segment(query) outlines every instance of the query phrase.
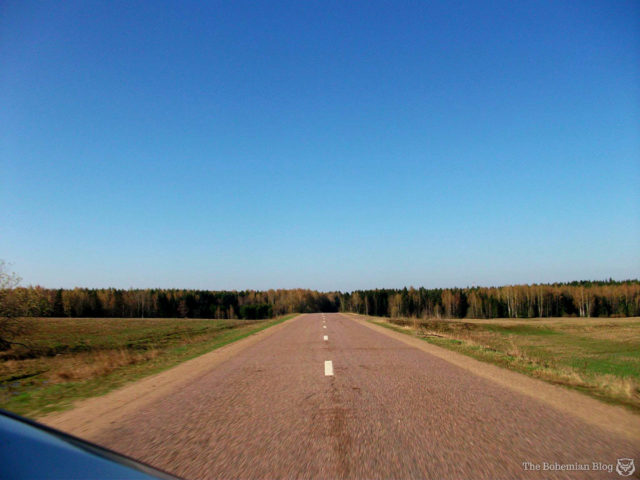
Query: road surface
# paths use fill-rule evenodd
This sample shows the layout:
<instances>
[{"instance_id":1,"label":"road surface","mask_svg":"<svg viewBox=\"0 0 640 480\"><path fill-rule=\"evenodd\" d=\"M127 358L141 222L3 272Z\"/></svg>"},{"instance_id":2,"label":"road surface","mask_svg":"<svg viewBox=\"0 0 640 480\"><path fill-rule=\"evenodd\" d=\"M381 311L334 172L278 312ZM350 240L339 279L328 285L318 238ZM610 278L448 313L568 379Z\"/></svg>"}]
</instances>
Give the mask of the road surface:
<instances>
[{"instance_id":1,"label":"road surface","mask_svg":"<svg viewBox=\"0 0 640 480\"><path fill-rule=\"evenodd\" d=\"M618 458L634 458L636 467L640 471L639 441L604 430L536 399L512 390L365 326L342 314L306 314L170 393L147 404L94 435L92 440L187 479L229 478L352 478L356 479L427 478L513 479L517 478L622 478L614 471ZM544 470L545 462L555 468L574 468L580 471Z\"/></svg>"}]
</instances>

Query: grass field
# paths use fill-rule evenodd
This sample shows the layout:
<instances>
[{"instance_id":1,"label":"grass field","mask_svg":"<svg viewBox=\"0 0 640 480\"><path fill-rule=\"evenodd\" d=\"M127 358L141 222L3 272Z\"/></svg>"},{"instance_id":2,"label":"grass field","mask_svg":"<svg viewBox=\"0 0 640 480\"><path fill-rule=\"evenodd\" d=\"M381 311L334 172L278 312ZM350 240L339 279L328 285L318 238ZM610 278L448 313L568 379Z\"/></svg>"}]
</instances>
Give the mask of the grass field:
<instances>
[{"instance_id":1,"label":"grass field","mask_svg":"<svg viewBox=\"0 0 640 480\"><path fill-rule=\"evenodd\" d=\"M15 340L25 344L28 348L16 344L10 351L0 352L0 407L27 416L34 417L53 411L68 408L74 400L103 394L127 383L166 369L292 317L292 315L278 319L251 321L241 320L73 318L27 318L29 335Z\"/></svg>"},{"instance_id":2,"label":"grass field","mask_svg":"<svg viewBox=\"0 0 640 480\"><path fill-rule=\"evenodd\" d=\"M431 343L553 383L577 389L607 402L622 405L640 413L640 318L594 318L447 320L387 319L369 317L370 321L407 333L418 336Z\"/></svg>"}]
</instances>

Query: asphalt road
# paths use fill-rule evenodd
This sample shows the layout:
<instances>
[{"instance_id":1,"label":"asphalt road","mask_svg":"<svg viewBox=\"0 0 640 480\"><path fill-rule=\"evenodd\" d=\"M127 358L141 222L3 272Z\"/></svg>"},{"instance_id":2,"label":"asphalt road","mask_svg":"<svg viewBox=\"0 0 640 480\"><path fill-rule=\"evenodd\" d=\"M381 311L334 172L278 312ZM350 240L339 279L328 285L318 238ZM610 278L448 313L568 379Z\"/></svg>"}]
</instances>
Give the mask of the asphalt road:
<instances>
[{"instance_id":1,"label":"asphalt road","mask_svg":"<svg viewBox=\"0 0 640 480\"><path fill-rule=\"evenodd\" d=\"M617 458L635 458L636 478L640 469L640 448L633 442L590 425L529 396L525 396L373 330L339 314L314 314L303 316L172 393L141 408L93 438L97 442L187 479L230 478L358 478L456 478L482 479L545 478L621 478L615 470ZM544 470L544 462L553 465L588 465L590 470L570 471ZM614 466L614 471L593 471L593 462ZM540 471L523 469L523 462L540 465Z\"/></svg>"}]
</instances>

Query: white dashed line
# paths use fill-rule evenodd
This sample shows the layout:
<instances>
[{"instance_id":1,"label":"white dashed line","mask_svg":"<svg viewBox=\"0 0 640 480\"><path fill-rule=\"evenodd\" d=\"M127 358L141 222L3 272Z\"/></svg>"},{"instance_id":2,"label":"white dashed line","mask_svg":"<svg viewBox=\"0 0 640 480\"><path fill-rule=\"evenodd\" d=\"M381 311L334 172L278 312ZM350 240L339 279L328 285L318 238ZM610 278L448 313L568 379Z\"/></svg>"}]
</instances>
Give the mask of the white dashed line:
<instances>
[{"instance_id":1,"label":"white dashed line","mask_svg":"<svg viewBox=\"0 0 640 480\"><path fill-rule=\"evenodd\" d=\"M328 336L326 335L324 335L324 341L328 341Z\"/></svg>"},{"instance_id":2,"label":"white dashed line","mask_svg":"<svg viewBox=\"0 0 640 480\"><path fill-rule=\"evenodd\" d=\"M322 327L326 329L327 328L326 325L322 325L324 326Z\"/></svg>"},{"instance_id":3,"label":"white dashed line","mask_svg":"<svg viewBox=\"0 0 640 480\"><path fill-rule=\"evenodd\" d=\"M332 376L334 375L333 370L333 365L331 360L327 360L329 361L325 361L325 376Z\"/></svg>"}]
</instances>

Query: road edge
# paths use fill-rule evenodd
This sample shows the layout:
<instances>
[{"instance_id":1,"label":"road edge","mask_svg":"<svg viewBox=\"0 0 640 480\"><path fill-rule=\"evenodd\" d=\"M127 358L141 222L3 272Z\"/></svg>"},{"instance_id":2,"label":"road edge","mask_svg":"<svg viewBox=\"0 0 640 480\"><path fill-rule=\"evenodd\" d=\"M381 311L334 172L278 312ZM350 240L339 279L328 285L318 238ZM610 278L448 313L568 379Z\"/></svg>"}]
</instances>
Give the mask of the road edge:
<instances>
[{"instance_id":1,"label":"road edge","mask_svg":"<svg viewBox=\"0 0 640 480\"><path fill-rule=\"evenodd\" d=\"M504 368L469 357L460 353L437 346L418 338L377 325L356 314L340 313L345 317L353 320L364 326L393 338L464 369L483 378L547 404L555 409L578 418L588 424L619 435L636 442L640 441L640 417L620 406L610 405L576 391L569 390Z\"/></svg>"},{"instance_id":2,"label":"road edge","mask_svg":"<svg viewBox=\"0 0 640 480\"><path fill-rule=\"evenodd\" d=\"M36 418L38 422L82 438L90 439L122 418L170 393L174 390L194 382L220 364L260 341L267 338L288 325L304 316L304 314L299 314L294 317L266 328L209 352L186 361L169 369L128 384L105 395L79 400L72 409L61 412L55 412Z\"/></svg>"}]
</instances>

